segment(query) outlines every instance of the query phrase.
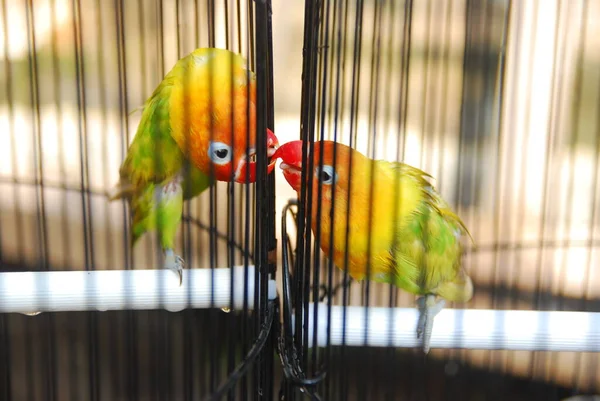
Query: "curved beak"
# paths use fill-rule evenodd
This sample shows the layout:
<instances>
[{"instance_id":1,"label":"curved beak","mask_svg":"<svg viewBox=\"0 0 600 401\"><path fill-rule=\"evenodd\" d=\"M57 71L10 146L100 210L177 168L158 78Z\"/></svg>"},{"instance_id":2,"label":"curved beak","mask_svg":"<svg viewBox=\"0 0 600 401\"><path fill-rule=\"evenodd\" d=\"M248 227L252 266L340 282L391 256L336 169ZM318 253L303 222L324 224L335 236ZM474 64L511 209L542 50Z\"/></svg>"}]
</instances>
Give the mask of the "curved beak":
<instances>
[{"instance_id":1,"label":"curved beak","mask_svg":"<svg viewBox=\"0 0 600 401\"><path fill-rule=\"evenodd\" d=\"M276 158L273 157L279 147L279 143L278 139L275 135L271 130L267 128L267 157L269 158L268 171L267 175L272 172L275 166Z\"/></svg>"},{"instance_id":2,"label":"curved beak","mask_svg":"<svg viewBox=\"0 0 600 401\"><path fill-rule=\"evenodd\" d=\"M288 142L280 146L273 154L273 159L281 158L282 160L280 167L287 182L299 193L301 186L302 156L302 148L303 142L299 140Z\"/></svg>"},{"instance_id":3,"label":"curved beak","mask_svg":"<svg viewBox=\"0 0 600 401\"><path fill-rule=\"evenodd\" d=\"M235 173L234 181L240 183L254 183L256 180L256 151L254 150L249 153L249 161L245 158L241 160ZM273 170L275 166L276 160L273 156L279 146L279 142L278 139L272 131L267 128L267 155L268 159L267 174L270 174Z\"/></svg>"}]
</instances>

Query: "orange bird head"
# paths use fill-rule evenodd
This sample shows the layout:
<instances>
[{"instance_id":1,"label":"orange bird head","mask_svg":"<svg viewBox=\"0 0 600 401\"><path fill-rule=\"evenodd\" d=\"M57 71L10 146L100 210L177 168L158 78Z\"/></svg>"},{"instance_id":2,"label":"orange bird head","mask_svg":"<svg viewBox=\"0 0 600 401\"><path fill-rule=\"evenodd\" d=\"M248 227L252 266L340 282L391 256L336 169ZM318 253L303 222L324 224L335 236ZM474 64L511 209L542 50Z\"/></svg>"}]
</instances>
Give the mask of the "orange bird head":
<instances>
[{"instance_id":1,"label":"orange bird head","mask_svg":"<svg viewBox=\"0 0 600 401\"><path fill-rule=\"evenodd\" d=\"M235 137L233 146L230 145L231 139L230 135L225 135L222 139L217 134L211 141L207 141L205 162L203 164L203 170L209 173L212 165L215 179L219 181L232 181L240 183L254 183L256 180L256 152L254 140L248 147L246 135L240 135ZM276 159L272 157L279 145L278 139L270 129L267 129L267 155L268 159L267 174L271 173L275 166Z\"/></svg>"},{"instance_id":2,"label":"orange bird head","mask_svg":"<svg viewBox=\"0 0 600 401\"><path fill-rule=\"evenodd\" d=\"M349 181L348 173L351 157L353 165L367 158L347 146L333 141L314 142L313 177L312 181L313 189L313 197L317 196L319 181L322 186L322 199L330 200L333 193L338 191L347 192ZM286 180L293 189L300 193L301 187L302 153L302 140L288 142L280 146L273 154L273 159L282 158L280 167ZM353 180L357 180L355 174L359 175L361 171L353 171Z\"/></svg>"},{"instance_id":3,"label":"orange bird head","mask_svg":"<svg viewBox=\"0 0 600 401\"><path fill-rule=\"evenodd\" d=\"M316 234L316 227L320 226L320 249L331 258L337 266L343 268L345 263L346 233L349 225L353 224L350 230L356 235L349 236L349 249L354 249L359 256L350 258L348 268L353 278L360 279L364 276L364 261L362 257L367 254L364 250L369 236L363 233L369 221L369 185L365 185L369 180L372 161L362 154L345 145L331 141L316 141L313 150L313 166L307 166L306 178L310 177L308 173L312 170L312 181L306 184L312 185L312 231ZM275 152L273 157L282 159L280 167L287 182L300 195L302 183L302 141L298 140L283 144ZM330 243L330 230L334 230L334 243ZM349 201L351 206L348 214Z\"/></svg>"},{"instance_id":4,"label":"orange bird head","mask_svg":"<svg viewBox=\"0 0 600 401\"><path fill-rule=\"evenodd\" d=\"M214 171L214 178L219 181L256 182L256 76L248 67L242 55L224 49L208 48L200 48L181 59L163 81L169 97L169 117L172 130L171 135L178 144L181 149L186 149L186 155L195 166L207 175ZM267 129L267 156L271 157L279 143L272 131ZM274 169L275 161L268 160L268 174Z\"/></svg>"}]
</instances>

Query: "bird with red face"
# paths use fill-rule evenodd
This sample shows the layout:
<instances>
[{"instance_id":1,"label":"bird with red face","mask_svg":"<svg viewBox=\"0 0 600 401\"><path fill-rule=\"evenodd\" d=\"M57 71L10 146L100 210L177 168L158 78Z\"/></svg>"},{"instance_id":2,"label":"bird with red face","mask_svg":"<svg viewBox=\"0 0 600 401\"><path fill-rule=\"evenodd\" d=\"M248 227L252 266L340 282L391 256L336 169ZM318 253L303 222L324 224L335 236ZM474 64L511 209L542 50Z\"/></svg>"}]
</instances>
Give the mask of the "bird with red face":
<instances>
[{"instance_id":1,"label":"bird with red face","mask_svg":"<svg viewBox=\"0 0 600 401\"><path fill-rule=\"evenodd\" d=\"M312 187L312 234L320 227L320 247L339 268L346 269L352 278L359 281L364 279L392 284L408 292L422 296L417 301L420 311L417 333L418 338L423 338L423 350L428 353L434 316L444 307L444 299L456 302L468 302L473 296L473 283L461 265L462 237L470 235L463 223L429 182L427 173L403 163L371 159L343 144L331 141L315 141L313 151L313 166L302 166L302 141L291 141L280 146L273 156L282 160L280 167L288 183L300 194L302 181L301 176L303 167L313 171L313 179L306 184ZM436 303L436 296L443 299Z\"/></svg>"},{"instance_id":2,"label":"bird with red face","mask_svg":"<svg viewBox=\"0 0 600 401\"><path fill-rule=\"evenodd\" d=\"M144 233L157 229L165 257L164 267L177 272L181 283L184 260L174 252L175 236L182 217L183 202L200 194L216 181L250 183L256 181L256 76L247 68L245 59L240 55L224 49L201 48L180 59L155 90L145 104L137 131L120 170L120 180L110 196L111 200L124 198L128 200L132 223L131 247ZM266 141L267 157L271 157L279 143L274 133L267 129ZM274 160L268 162L268 173L272 172L275 164Z\"/></svg>"}]
</instances>

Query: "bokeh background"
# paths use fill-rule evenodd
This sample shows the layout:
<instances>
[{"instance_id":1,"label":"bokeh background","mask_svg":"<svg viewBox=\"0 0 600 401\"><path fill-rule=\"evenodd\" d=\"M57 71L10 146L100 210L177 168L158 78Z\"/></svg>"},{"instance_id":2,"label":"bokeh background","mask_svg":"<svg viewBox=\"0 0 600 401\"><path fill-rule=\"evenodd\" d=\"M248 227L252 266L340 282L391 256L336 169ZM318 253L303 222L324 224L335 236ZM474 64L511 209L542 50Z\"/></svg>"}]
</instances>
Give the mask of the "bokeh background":
<instances>
[{"instance_id":1,"label":"bokeh background","mask_svg":"<svg viewBox=\"0 0 600 401\"><path fill-rule=\"evenodd\" d=\"M382 36L396 38L381 50L390 52L389 78L374 89L368 78L374 52L375 0L367 0L363 3L361 104L358 116L358 149L377 158L399 159L431 173L436 186L464 220L479 248L467 253L465 261L476 287L474 300L460 307L600 311L600 165L600 1L596 0L478 0L435 0L413 2L405 135L398 140L399 87L400 54L405 38L401 32L404 1L395 2L394 12L383 16ZM86 246L94 248L94 269L122 269L126 252L123 239L125 209L120 202L109 204L102 194L116 182L126 146L134 134L141 113L128 114L141 105L179 57L210 43L206 1L196 1L2 0L0 27L0 184L0 262L5 270L32 269L40 264L39 211L43 207L47 234L46 263L51 269L82 269L86 262ZM519 352L511 351L433 350L430 357L488 371L588 392L599 389L598 354ZM299 138L300 126L304 1L273 1L275 131L281 142ZM221 48L230 43L248 56L248 44L244 36L248 26L243 17L236 31L233 2L213 2L216 18L214 44ZM389 119L378 127L375 142L369 124L368 101L373 89L387 96ZM133 267L146 268L157 264L152 239L146 237L134 251ZM277 223L284 203L296 196L276 169ZM193 201L188 211L203 221L209 220L208 196ZM347 49L352 49L356 6L351 1ZM387 288L372 292L371 305L387 304ZM93 245L84 242L84 214L90 217ZM74 190L83 184L90 189L89 206L82 208L82 195ZM351 304L361 305L361 285L352 286ZM197 251L191 263L194 268L207 263L207 255ZM42 206L33 183L42 180L45 186ZM412 306L415 298L403 293L398 301L401 306ZM196 231L191 234L201 249L209 240ZM226 213L218 213L218 227L227 227ZM220 198L225 200L227 184L217 184ZM227 15L231 31L221 28ZM341 142L350 141L342 128Z\"/></svg>"}]
</instances>

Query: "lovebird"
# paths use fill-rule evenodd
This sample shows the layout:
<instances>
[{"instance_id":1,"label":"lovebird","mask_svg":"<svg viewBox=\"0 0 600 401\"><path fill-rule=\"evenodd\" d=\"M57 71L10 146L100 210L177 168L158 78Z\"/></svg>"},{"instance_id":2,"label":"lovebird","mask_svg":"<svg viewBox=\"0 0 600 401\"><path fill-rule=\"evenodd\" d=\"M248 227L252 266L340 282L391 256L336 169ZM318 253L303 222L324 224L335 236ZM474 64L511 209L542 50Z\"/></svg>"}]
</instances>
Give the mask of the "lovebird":
<instances>
[{"instance_id":1,"label":"lovebird","mask_svg":"<svg viewBox=\"0 0 600 401\"><path fill-rule=\"evenodd\" d=\"M132 227L131 248L143 234L152 230L158 230L160 243L165 256L164 267L177 272L181 286L184 261L174 250L175 237L182 218L183 202L200 194L217 181L245 183L256 182L256 75L247 68L245 59L240 55L227 50L214 48L199 48L177 61L145 103L137 131L119 171L121 178L109 196L109 200L126 199L129 206ZM267 130L267 156L271 156L280 143L272 131ZM276 162L274 158L268 165L268 173L272 172Z\"/></svg>"},{"instance_id":2,"label":"lovebird","mask_svg":"<svg viewBox=\"0 0 600 401\"><path fill-rule=\"evenodd\" d=\"M314 171L312 183L312 231L315 235L318 225L321 231L320 242L321 250L330 257L338 268L344 269L346 250L348 254L347 272L355 280L369 279L375 282L390 283L410 293L420 296L417 301L420 313L417 328L417 338L422 338L423 351L428 354L434 317L443 308L445 301L466 302L473 297L473 283L461 264L462 236L472 238L464 224L441 197L428 180L432 176L405 163L374 160L343 144L331 141L314 143L314 164L308 167ZM301 195L302 141L292 141L279 146L273 157L282 159L280 166L287 183ZM345 231L349 228L347 247ZM321 182L321 199L317 194ZM333 228L333 240L330 244L330 235ZM366 277L368 264L370 276ZM316 212L321 209L319 220ZM331 218L332 200L334 212ZM436 302L437 295L443 299Z\"/></svg>"}]
</instances>

